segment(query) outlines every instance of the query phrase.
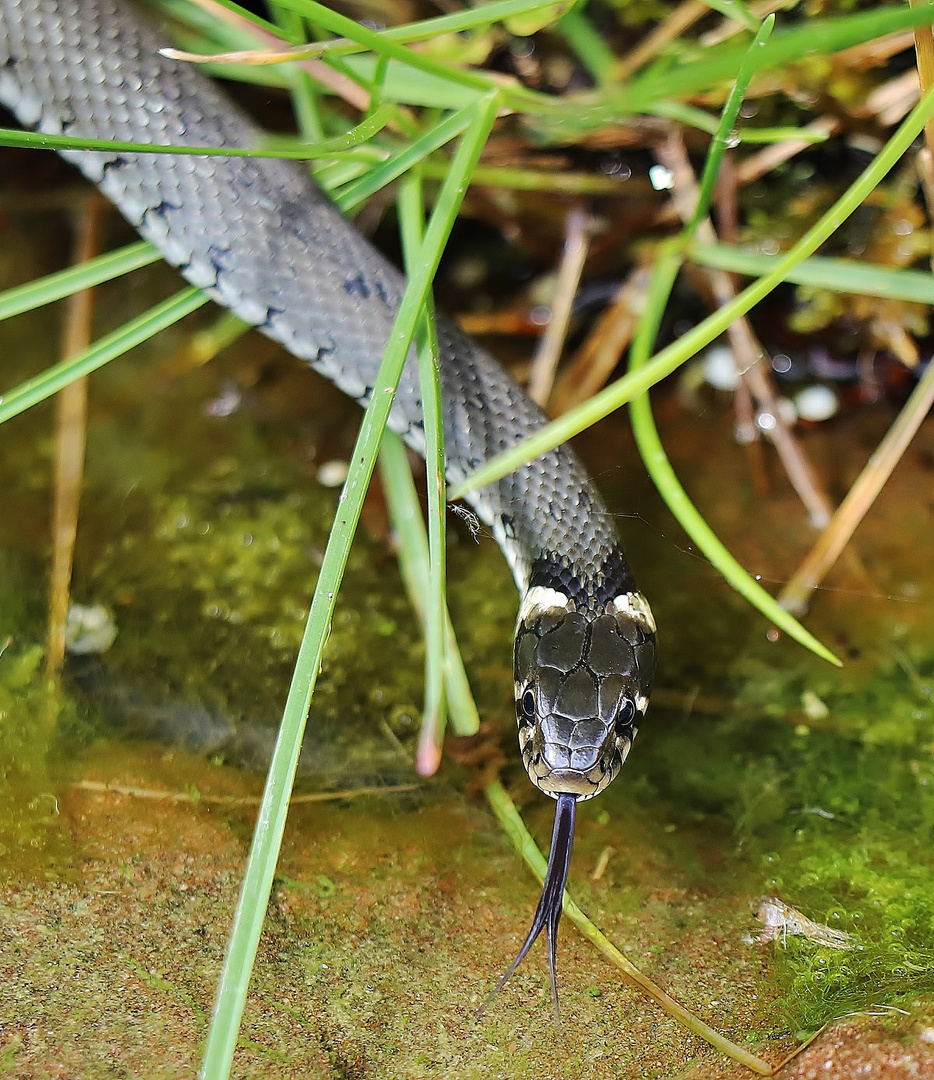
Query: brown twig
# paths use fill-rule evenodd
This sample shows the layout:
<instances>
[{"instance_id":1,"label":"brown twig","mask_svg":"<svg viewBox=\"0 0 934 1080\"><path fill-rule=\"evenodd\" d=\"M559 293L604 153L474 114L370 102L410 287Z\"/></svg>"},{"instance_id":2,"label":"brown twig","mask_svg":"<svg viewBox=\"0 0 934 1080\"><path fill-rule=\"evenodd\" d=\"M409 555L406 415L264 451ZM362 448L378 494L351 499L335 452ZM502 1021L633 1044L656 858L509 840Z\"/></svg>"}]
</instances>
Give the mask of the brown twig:
<instances>
[{"instance_id":1,"label":"brown twig","mask_svg":"<svg viewBox=\"0 0 934 1080\"><path fill-rule=\"evenodd\" d=\"M320 60L312 58L291 61L308 73L318 82L358 110L365 111L369 108L371 95L357 82ZM280 38L261 29L241 16L213 0L194 0L197 5L223 22L247 33L259 42L264 43L278 54L289 49L289 43ZM166 50L167 54L186 59L213 59L209 57L197 57L172 50Z\"/></svg>"},{"instance_id":2,"label":"brown twig","mask_svg":"<svg viewBox=\"0 0 934 1080\"><path fill-rule=\"evenodd\" d=\"M930 363L898 416L812 549L780 594L779 602L788 610L798 615L806 609L809 596L822 580L848 543L857 527L882 489L925 417L934 404L934 363Z\"/></svg>"},{"instance_id":3,"label":"brown twig","mask_svg":"<svg viewBox=\"0 0 934 1080\"><path fill-rule=\"evenodd\" d=\"M758 438L755 422L755 408L748 382L740 378L734 394L734 429L736 441L745 448L756 492L762 497L769 491L762 444ZM738 237L738 223L736 171L732 153L727 153L724 157L714 193L714 202L717 213L717 227L720 239L726 244L736 244ZM727 276L734 290L737 282L732 274Z\"/></svg>"},{"instance_id":4,"label":"brown twig","mask_svg":"<svg viewBox=\"0 0 934 1080\"><path fill-rule=\"evenodd\" d=\"M52 524L52 559L50 593L50 608L46 668L49 675L57 675L64 660L65 636L84 462L87 415L87 379L82 377L64 388L56 398L56 430ZM66 359L84 350L90 343L92 335L93 290L88 289L72 295L67 302L61 355ZM74 264L86 262L98 254L101 210L98 203L86 203L77 218Z\"/></svg>"},{"instance_id":5,"label":"brown twig","mask_svg":"<svg viewBox=\"0 0 934 1080\"><path fill-rule=\"evenodd\" d=\"M757 428L771 439L790 481L805 507L814 526L823 527L831 517L831 504L821 489L804 454L778 409L777 400L765 367L760 361L767 355L756 338L748 321L744 318L735 321L728 329L728 335L740 375L747 383L758 410L756 421ZM685 221L689 221L698 197L697 184L680 132L672 128L669 138L656 148L656 156L673 174L673 199L679 216ZM722 271L705 267L704 271L718 305L724 306L736 296L731 276ZM698 228L698 238L705 243L716 243L716 235L708 219Z\"/></svg>"},{"instance_id":6,"label":"brown twig","mask_svg":"<svg viewBox=\"0 0 934 1080\"><path fill-rule=\"evenodd\" d=\"M562 257L557 276L549 321L541 338L532 363L528 392L533 401L544 407L551 392L558 363L567 334L574 302L589 247L589 232L592 222L590 216L582 207L574 206L568 212L565 224L565 237Z\"/></svg>"},{"instance_id":7,"label":"brown twig","mask_svg":"<svg viewBox=\"0 0 934 1080\"><path fill-rule=\"evenodd\" d=\"M605 385L630 342L644 308L651 277L651 265L649 260L645 260L633 269L611 303L601 315L572 360L559 382L550 402L551 415L559 415L593 395Z\"/></svg>"},{"instance_id":8,"label":"brown twig","mask_svg":"<svg viewBox=\"0 0 934 1080\"><path fill-rule=\"evenodd\" d=\"M922 95L928 90L934 81L934 37L930 26L919 26L914 32L919 88ZM934 120L929 120L925 127L925 146L918 157L918 167L930 220L934 203ZM911 7L917 6L918 0L910 0ZM930 262L934 270L934 254Z\"/></svg>"},{"instance_id":9,"label":"brown twig","mask_svg":"<svg viewBox=\"0 0 934 1080\"><path fill-rule=\"evenodd\" d=\"M629 53L614 66L614 80L623 81L658 55L666 45L677 38L695 22L709 13L710 7L701 0L686 0L675 8L673 12L656 27Z\"/></svg>"},{"instance_id":10,"label":"brown twig","mask_svg":"<svg viewBox=\"0 0 934 1080\"><path fill-rule=\"evenodd\" d=\"M97 793L110 793L151 800L182 803L202 803L214 805L260 805L262 796L235 796L158 790L86 780L80 780L69 785L77 789ZM291 796L290 805L296 805L350 799L370 795L395 794L419 789L422 785L414 783L381 787L373 786L330 792L318 792Z\"/></svg>"},{"instance_id":11,"label":"brown twig","mask_svg":"<svg viewBox=\"0 0 934 1080\"><path fill-rule=\"evenodd\" d=\"M920 96L917 78L915 71L910 70L883 83L868 96L862 106L852 106L849 114L856 119L869 119L884 127L895 126L918 103Z\"/></svg>"},{"instance_id":12,"label":"brown twig","mask_svg":"<svg viewBox=\"0 0 934 1080\"><path fill-rule=\"evenodd\" d=\"M914 38L920 91L923 96L934 84L934 38L930 24L915 27ZM929 153L934 153L934 117L925 124L925 143ZM921 0L909 0L910 6L914 8L919 6Z\"/></svg>"}]
</instances>

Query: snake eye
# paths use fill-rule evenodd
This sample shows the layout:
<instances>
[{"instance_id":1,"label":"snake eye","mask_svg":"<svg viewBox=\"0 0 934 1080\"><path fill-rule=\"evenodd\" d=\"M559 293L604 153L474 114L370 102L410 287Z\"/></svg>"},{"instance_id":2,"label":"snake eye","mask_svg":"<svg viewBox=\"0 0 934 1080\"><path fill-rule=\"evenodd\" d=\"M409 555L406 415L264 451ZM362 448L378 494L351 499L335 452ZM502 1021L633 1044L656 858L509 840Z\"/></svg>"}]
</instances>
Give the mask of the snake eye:
<instances>
[{"instance_id":1,"label":"snake eye","mask_svg":"<svg viewBox=\"0 0 934 1080\"><path fill-rule=\"evenodd\" d=\"M535 716L536 706L536 697L534 692L531 688L527 688L523 694L520 701L520 705L522 713L525 718L530 719Z\"/></svg>"},{"instance_id":2,"label":"snake eye","mask_svg":"<svg viewBox=\"0 0 934 1080\"><path fill-rule=\"evenodd\" d=\"M615 722L616 729L619 734L624 734L629 735L628 728L631 724L635 716L636 710L635 704L631 699L625 698L621 703L618 710Z\"/></svg>"}]
</instances>

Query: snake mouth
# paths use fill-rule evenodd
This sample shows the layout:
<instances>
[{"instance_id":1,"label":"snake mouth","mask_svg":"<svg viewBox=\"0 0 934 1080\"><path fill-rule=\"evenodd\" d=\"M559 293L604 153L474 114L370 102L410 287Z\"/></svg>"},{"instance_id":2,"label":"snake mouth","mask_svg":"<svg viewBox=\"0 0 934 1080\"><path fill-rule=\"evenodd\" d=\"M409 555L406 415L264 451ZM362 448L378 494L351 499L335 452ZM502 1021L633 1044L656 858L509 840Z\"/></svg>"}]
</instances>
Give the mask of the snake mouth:
<instances>
[{"instance_id":1,"label":"snake mouth","mask_svg":"<svg viewBox=\"0 0 934 1080\"><path fill-rule=\"evenodd\" d=\"M598 779L591 779L591 775L574 770L556 769L537 780L537 785L541 791L556 798L563 794L568 794L586 798L592 797L601 790L601 780L606 783L606 777L602 776Z\"/></svg>"},{"instance_id":2,"label":"snake mouth","mask_svg":"<svg viewBox=\"0 0 934 1080\"><path fill-rule=\"evenodd\" d=\"M544 793L555 799L565 793L586 801L598 794L611 782L619 767L614 768L615 738L613 731L597 720L569 722L562 718L552 716L544 719L522 748L524 761L531 780Z\"/></svg>"}]
</instances>

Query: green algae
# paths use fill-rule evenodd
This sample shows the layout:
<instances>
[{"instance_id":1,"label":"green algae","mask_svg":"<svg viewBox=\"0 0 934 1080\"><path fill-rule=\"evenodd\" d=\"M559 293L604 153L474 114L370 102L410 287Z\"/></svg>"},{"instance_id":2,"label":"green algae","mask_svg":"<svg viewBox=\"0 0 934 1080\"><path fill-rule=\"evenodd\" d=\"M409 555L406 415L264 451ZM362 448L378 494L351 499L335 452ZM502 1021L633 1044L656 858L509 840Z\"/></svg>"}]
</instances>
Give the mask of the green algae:
<instances>
[{"instance_id":1,"label":"green algae","mask_svg":"<svg viewBox=\"0 0 934 1080\"><path fill-rule=\"evenodd\" d=\"M43 651L38 645L19 649L9 644L0 657L0 804L0 864L7 870L20 870L35 863L37 857L58 840L56 785L49 774L47 764L49 719L56 707L55 697L41 675Z\"/></svg>"},{"instance_id":2,"label":"green algae","mask_svg":"<svg viewBox=\"0 0 934 1080\"><path fill-rule=\"evenodd\" d=\"M641 743L642 757L631 762L637 784L682 824L719 822L732 837L724 837L733 887L748 890L746 904L752 913L760 896L777 896L819 923L852 935L854 948L837 951L803 937L787 936L767 946L783 996L786 1021L794 1029L814 1030L834 1017L876 1005L891 1005L934 988L934 710L931 698L934 658L918 645L906 645L896 630L877 665L840 675L788 656L745 655L734 663L729 687L735 692L723 715L675 721L661 730L669 717L652 716L653 736ZM684 852L684 871L690 873L693 854ZM690 761L683 758L686 739L691 745Z\"/></svg>"},{"instance_id":3,"label":"green algae","mask_svg":"<svg viewBox=\"0 0 934 1080\"><path fill-rule=\"evenodd\" d=\"M139 519L103 546L82 584L86 593L114 607L119 633L107 660L109 672L153 700L175 700L204 707L233 725L258 725L273 732L288 683L336 496L282 466L222 459L178 489L154 492ZM398 739L409 740L414 734L420 698L417 627L391 564L376 576L372 568L380 560L379 546L363 538L352 556L347 576L350 587L333 624L320 687L313 706L311 724L320 745L318 772L352 777L356 768L371 777L382 769L407 771L397 747L372 728L372 713L379 710ZM368 766L361 758L361 745L368 743L376 756Z\"/></svg>"},{"instance_id":4,"label":"green algae","mask_svg":"<svg viewBox=\"0 0 934 1080\"><path fill-rule=\"evenodd\" d=\"M178 379L173 372L188 367L184 344L189 325L94 376L91 397L91 425L73 587L76 602L102 605L113 615L117 629L115 645L80 677L93 710L128 733L157 736L175 727L175 741L207 746L213 737L204 724L228 735L221 753L257 769L265 767L338 494L315 483L312 473L318 463L346 452L341 421L355 411L312 374L288 362L276 364L271 346L242 343L209 370L197 369ZM377 514L373 534L361 529L334 622L310 725L317 752L306 757L306 769L321 786L348 786L412 776L410 754L421 709L421 647L417 622L407 602ZM16 501L1 526L7 547L25 566L25 590L41 604L48 446L41 409L4 428L0 475ZM101 305L115 321L172 275L154 266L140 291L102 288ZM45 633L34 618L32 642ZM229 415L214 406L234 402ZM298 403L310 402L311 419Z\"/></svg>"},{"instance_id":5,"label":"green algae","mask_svg":"<svg viewBox=\"0 0 934 1080\"><path fill-rule=\"evenodd\" d=\"M30 622L22 590L16 587L22 581L13 563L6 559L0 577L0 867L5 875L44 872L69 851L59 816L58 786L54 759L49 759L49 738L59 724L70 728L76 715L69 700L44 673L44 649L23 629Z\"/></svg>"},{"instance_id":6,"label":"green algae","mask_svg":"<svg viewBox=\"0 0 934 1080\"><path fill-rule=\"evenodd\" d=\"M781 787L787 809L782 821L748 831L750 841L758 850L766 876L766 891L793 896L796 905L818 921L852 934L856 946L850 951L828 950L797 939L777 951L777 971L798 1024L813 1029L835 1016L878 1004L897 1004L905 995L934 990L934 808L930 718L905 686L900 697L892 697L890 715L883 727L887 742L879 742L880 723L874 694L866 695L866 723L860 739L803 731L792 738L788 750L775 759L784 778ZM919 723L927 728L920 740L914 740Z\"/></svg>"}]
</instances>

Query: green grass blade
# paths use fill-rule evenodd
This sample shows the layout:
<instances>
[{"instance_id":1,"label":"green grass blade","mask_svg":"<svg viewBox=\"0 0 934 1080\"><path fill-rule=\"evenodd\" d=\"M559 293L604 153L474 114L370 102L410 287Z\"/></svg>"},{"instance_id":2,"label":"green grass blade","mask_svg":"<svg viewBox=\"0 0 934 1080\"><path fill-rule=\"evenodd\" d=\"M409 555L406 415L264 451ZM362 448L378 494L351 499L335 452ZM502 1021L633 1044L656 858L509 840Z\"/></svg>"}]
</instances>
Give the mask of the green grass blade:
<instances>
[{"instance_id":1,"label":"green grass blade","mask_svg":"<svg viewBox=\"0 0 934 1080\"><path fill-rule=\"evenodd\" d=\"M373 162L358 159L342 158L314 170L314 177L321 187L331 195L332 199L336 200L336 193L345 185L351 184L367 173L369 169L373 167Z\"/></svg>"},{"instance_id":2,"label":"green grass blade","mask_svg":"<svg viewBox=\"0 0 934 1080\"><path fill-rule=\"evenodd\" d=\"M195 332L190 338L188 352L193 362L199 365L206 364L221 352L238 340L253 327L228 310L222 310L210 326Z\"/></svg>"},{"instance_id":3,"label":"green grass blade","mask_svg":"<svg viewBox=\"0 0 934 1080\"><path fill-rule=\"evenodd\" d=\"M842 666L840 659L804 627L786 610L743 568L722 543L687 496L666 455L652 416L647 392L630 403L632 426L642 459L669 508L687 533L709 561L734 589L784 633L825 660L837 666Z\"/></svg>"},{"instance_id":4,"label":"green grass blade","mask_svg":"<svg viewBox=\"0 0 934 1080\"><path fill-rule=\"evenodd\" d=\"M382 78L381 96L385 101L415 107L455 110L470 104L491 90L463 85L439 75L411 68L375 53L362 53L344 58L338 57L328 59L327 63L364 86L372 85ZM385 74L381 77L378 70L381 65L385 68Z\"/></svg>"},{"instance_id":5,"label":"green grass blade","mask_svg":"<svg viewBox=\"0 0 934 1080\"><path fill-rule=\"evenodd\" d=\"M732 141L743 144L770 144L792 139L815 145L828 141L830 136L821 132L809 131L802 127L784 126L786 127L739 127L732 132ZM662 101L653 105L648 111L651 115L673 120L687 127L693 127L712 135L716 133L718 126L717 119L702 109L675 101Z\"/></svg>"},{"instance_id":6,"label":"green grass blade","mask_svg":"<svg viewBox=\"0 0 934 1080\"><path fill-rule=\"evenodd\" d=\"M380 461L381 477L394 530L398 540L398 559L401 573L409 599L424 627L426 616L424 601L429 589L430 574L429 545L420 499L413 480L406 449L399 438L390 432L386 432L381 446ZM449 615L445 612L445 691L451 727L457 736L472 736L479 730L479 714L473 698Z\"/></svg>"},{"instance_id":7,"label":"green grass blade","mask_svg":"<svg viewBox=\"0 0 934 1080\"><path fill-rule=\"evenodd\" d=\"M691 502L679 481L663 449L652 414L648 391L630 402L632 428L643 461L666 504L681 525L711 563L735 590L788 635L826 660L839 666L841 662L792 616L748 574L720 541ZM757 61L774 25L774 17L769 15L756 35L723 107L717 133L711 141L701 179L695 211L679 237L662 246L653 277L645 311L637 329L630 352L630 371L636 372L648 362L676 279L683 262L682 251L701 223L706 220L724 155L747 88L757 69Z\"/></svg>"},{"instance_id":8,"label":"green grass blade","mask_svg":"<svg viewBox=\"0 0 934 1080\"><path fill-rule=\"evenodd\" d=\"M578 195L619 196L624 182L614 177L570 171L547 172L530 169L479 165L471 178L471 186L486 185L497 188L524 191L538 191ZM430 159L422 165L425 178L441 177L446 170L446 163Z\"/></svg>"},{"instance_id":9,"label":"green grass blade","mask_svg":"<svg viewBox=\"0 0 934 1080\"><path fill-rule=\"evenodd\" d=\"M429 75L484 93L495 91L495 85L489 77L476 72L456 68L399 44L391 39L367 28L355 21L315 2L310 0L302 6L304 16L325 30L350 39L379 55L396 61Z\"/></svg>"},{"instance_id":10,"label":"green grass blade","mask_svg":"<svg viewBox=\"0 0 934 1080\"><path fill-rule=\"evenodd\" d=\"M0 321L15 315L30 311L74 293L97 285L153 263L162 259L159 253L148 241L138 241L118 250L99 256L89 261L35 280L0 293Z\"/></svg>"},{"instance_id":11,"label":"green grass blade","mask_svg":"<svg viewBox=\"0 0 934 1080\"><path fill-rule=\"evenodd\" d=\"M332 195L339 208L345 213L355 208L379 190L419 163L426 157L464 132L470 124L476 105L468 105L441 121L420 137L410 143L384 163L371 169L364 175Z\"/></svg>"},{"instance_id":12,"label":"green grass blade","mask_svg":"<svg viewBox=\"0 0 934 1080\"><path fill-rule=\"evenodd\" d=\"M816 131L809 131L804 128L789 126L785 127L742 127L735 133L742 144L770 144L790 140L797 140L803 143L816 145L829 141L830 135Z\"/></svg>"},{"instance_id":13,"label":"green grass blade","mask_svg":"<svg viewBox=\"0 0 934 1080\"><path fill-rule=\"evenodd\" d=\"M726 17L739 23L755 34L759 28L759 19L739 0L705 0L708 6Z\"/></svg>"},{"instance_id":14,"label":"green grass blade","mask_svg":"<svg viewBox=\"0 0 934 1080\"><path fill-rule=\"evenodd\" d=\"M621 116L654 111L659 102L687 98L735 79L745 56L748 44L728 44L705 50L700 59L672 61L667 57L623 86L609 92L578 95L559 103L542 96L522 100L522 107L529 112L540 112L552 131L559 132L564 124L572 131L589 130L607 124L618 123ZM894 6L826 19L809 19L802 25L775 33L763 50L757 66L761 72L818 55L826 56L898 31L934 22L930 4L914 8Z\"/></svg>"},{"instance_id":15,"label":"green grass blade","mask_svg":"<svg viewBox=\"0 0 934 1080\"><path fill-rule=\"evenodd\" d=\"M417 759L417 769L421 775L433 776L439 766L446 718L445 688L446 568L446 547L445 460L440 377L440 356L431 298L429 295L418 333L418 365L423 410L429 551L428 584L424 607L426 657L425 668L425 699ZM401 183L397 202L406 274L411 277L420 261L424 221L424 209L421 178L418 170L411 170Z\"/></svg>"},{"instance_id":16,"label":"green grass blade","mask_svg":"<svg viewBox=\"0 0 934 1080\"><path fill-rule=\"evenodd\" d=\"M554 0L499 0L445 15L417 21L375 32L377 38L399 44L407 44L431 39L443 34L456 34L475 29L484 28L494 23L546 9L554 6ZM362 44L345 36L334 40L310 45L307 51L302 49L300 55L305 57L345 55L371 48L375 50L375 46ZM279 0L278 6L314 18L316 8L302 0Z\"/></svg>"},{"instance_id":17,"label":"green grass blade","mask_svg":"<svg viewBox=\"0 0 934 1080\"><path fill-rule=\"evenodd\" d=\"M693 237L700 223L707 217L724 156L732 141L735 123L750 82L759 69L759 61L775 24L774 14L764 20L746 54L740 66L740 70L723 107L718 127L709 148L699 186L698 202L691 220L682 233L682 240L687 241Z\"/></svg>"},{"instance_id":18,"label":"green grass blade","mask_svg":"<svg viewBox=\"0 0 934 1080\"><path fill-rule=\"evenodd\" d=\"M371 139L394 120L397 110L393 105L381 104L375 108L357 125L344 134L332 137L315 144L298 144L292 139L277 139L273 137L265 137L261 149L264 156L289 156L289 152L293 151L298 155L304 153L308 160L325 157L357 147ZM276 155L275 151L281 148L287 152L283 155Z\"/></svg>"},{"instance_id":19,"label":"green grass blade","mask_svg":"<svg viewBox=\"0 0 934 1080\"><path fill-rule=\"evenodd\" d=\"M731 322L748 311L790 275L793 269L816 251L861 204L908 150L934 111L934 93L933 89L927 93L876 157L844 194L794 246L787 254L777 259L772 270L746 288L731 301L654 356L645 366L622 377L585 403L553 421L517 446L491 459L448 492L449 499L461 498L467 493L501 478L517 468L571 438L628 402L674 371L723 332Z\"/></svg>"},{"instance_id":20,"label":"green grass blade","mask_svg":"<svg viewBox=\"0 0 934 1080\"><path fill-rule=\"evenodd\" d=\"M168 9L168 13L177 18L184 18L185 22L211 34L221 33L228 35L244 36L239 30L235 30L226 21L218 19L216 14L196 4L187 3L182 5L170 1L162 5ZM240 17L244 21L252 24L266 34L283 34L283 28L259 16L245 7L230 0L217 0L221 5ZM287 7L290 5L278 3L278 7Z\"/></svg>"},{"instance_id":21,"label":"green grass blade","mask_svg":"<svg viewBox=\"0 0 934 1080\"><path fill-rule=\"evenodd\" d=\"M127 153L169 154L187 156L244 157L308 160L331 157L338 153L358 146L383 129L394 117L395 111L391 105L383 105L348 132L316 144L301 143L292 138L265 138L260 146L252 148L158 144L145 144L5 129L0 129L0 146L9 146L51 150L104 151Z\"/></svg>"},{"instance_id":22,"label":"green grass blade","mask_svg":"<svg viewBox=\"0 0 934 1080\"><path fill-rule=\"evenodd\" d=\"M788 273L785 280L797 284L839 292L934 305L934 276L928 271L896 269L844 259L813 257L801 262ZM698 264L752 277L766 275L774 269L779 257L750 252L725 244L708 244L694 243L687 250L687 257Z\"/></svg>"},{"instance_id":23,"label":"green grass blade","mask_svg":"<svg viewBox=\"0 0 934 1080\"><path fill-rule=\"evenodd\" d=\"M88 374L157 334L207 302L209 297L197 289L190 286L100 340L77 356L53 366L0 397L0 424L53 395L72 382Z\"/></svg>"},{"instance_id":24,"label":"green grass blade","mask_svg":"<svg viewBox=\"0 0 934 1080\"><path fill-rule=\"evenodd\" d=\"M616 56L603 37L593 26L583 11L584 4L577 4L558 19L554 27L555 31L562 35L577 56L587 69L598 86L603 86L612 81L616 60Z\"/></svg>"},{"instance_id":25,"label":"green grass blade","mask_svg":"<svg viewBox=\"0 0 934 1080\"><path fill-rule=\"evenodd\" d=\"M693 127L712 135L716 133L718 125L718 119L701 108L678 101L670 101L664 100L654 104L646 111L651 115L666 119L672 120L686 127Z\"/></svg>"},{"instance_id":26,"label":"green grass blade","mask_svg":"<svg viewBox=\"0 0 934 1080\"><path fill-rule=\"evenodd\" d=\"M775 33L763 51L757 68L761 72L815 55L815 41L820 42L820 55L826 56L894 32L932 22L931 4L916 9L895 7L874 9L856 14L808 21L803 25ZM661 64L635 79L623 90L618 104L631 111L641 111L655 100L688 96L715 85L735 79L744 58L747 45L730 45L710 50L702 59L672 67Z\"/></svg>"},{"instance_id":27,"label":"green grass blade","mask_svg":"<svg viewBox=\"0 0 934 1080\"><path fill-rule=\"evenodd\" d=\"M293 107L301 138L308 142L322 142L325 137L321 115L319 86L309 73L300 68L295 67L286 69L286 74L289 84Z\"/></svg>"},{"instance_id":28,"label":"green grass blade","mask_svg":"<svg viewBox=\"0 0 934 1080\"><path fill-rule=\"evenodd\" d=\"M472 123L464 135L452 160L451 171L440 191L423 242L420 261L405 290L351 460L353 465L341 495L340 508L325 553L311 606L267 780L199 1075L206 1080L226 1080L229 1073L286 819L289 800L308 709L334 607L335 597L393 398L393 394L447 238L463 198L470 172L476 162L497 114L498 98L493 94L477 103Z\"/></svg>"},{"instance_id":29,"label":"green grass blade","mask_svg":"<svg viewBox=\"0 0 934 1080\"><path fill-rule=\"evenodd\" d=\"M841 666L840 660L778 603L738 562L721 542L690 500L675 473L665 453L652 416L648 391L633 400L629 405L633 432L643 461L666 504L681 525L712 565L717 569L733 588L779 628L800 644L834 665ZM673 285L681 266L681 256L674 248L680 247L680 238L676 238L662 253L656 265L645 313L637 331L630 354L630 368L634 373L644 365L650 352Z\"/></svg>"}]
</instances>

